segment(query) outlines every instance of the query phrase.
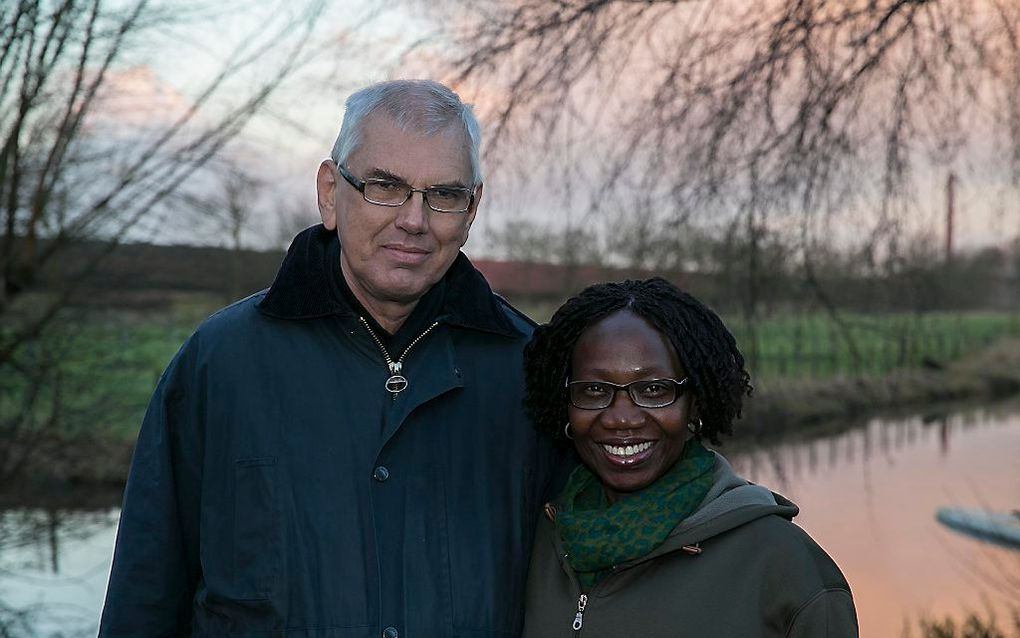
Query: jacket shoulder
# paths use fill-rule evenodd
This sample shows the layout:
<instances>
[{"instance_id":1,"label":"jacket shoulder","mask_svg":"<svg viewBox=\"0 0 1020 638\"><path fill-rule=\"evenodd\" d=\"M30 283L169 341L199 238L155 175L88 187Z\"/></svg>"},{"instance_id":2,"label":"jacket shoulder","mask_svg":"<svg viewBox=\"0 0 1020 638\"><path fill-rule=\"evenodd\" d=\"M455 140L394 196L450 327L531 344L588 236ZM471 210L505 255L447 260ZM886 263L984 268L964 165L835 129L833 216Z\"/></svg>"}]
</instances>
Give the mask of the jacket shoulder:
<instances>
[{"instance_id":1,"label":"jacket shoulder","mask_svg":"<svg viewBox=\"0 0 1020 638\"><path fill-rule=\"evenodd\" d=\"M199 325L198 331L215 332L219 330L235 328L244 323L249 322L256 318L264 316L257 308L258 304L266 297L269 289L264 289L232 303L218 310L212 314Z\"/></svg>"},{"instance_id":2,"label":"jacket shoulder","mask_svg":"<svg viewBox=\"0 0 1020 638\"><path fill-rule=\"evenodd\" d=\"M504 315L513 325L517 329L529 338L538 324L534 320L521 310L512 305L506 298L496 292L492 293Z\"/></svg>"},{"instance_id":3,"label":"jacket shoulder","mask_svg":"<svg viewBox=\"0 0 1020 638\"><path fill-rule=\"evenodd\" d=\"M203 343L213 343L237 333L249 329L257 323L265 321L267 317L256 308L266 295L269 289L265 289L232 303L216 311L199 324L193 336Z\"/></svg>"},{"instance_id":4,"label":"jacket shoulder","mask_svg":"<svg viewBox=\"0 0 1020 638\"><path fill-rule=\"evenodd\" d=\"M846 578L833 560L808 533L790 520L777 515L771 515L758 520L753 524L760 546L769 548L765 568L771 576L771 586L786 588L798 602L787 619L786 634L787 638L855 638L859 632L853 596Z\"/></svg>"},{"instance_id":5,"label":"jacket shoulder","mask_svg":"<svg viewBox=\"0 0 1020 638\"><path fill-rule=\"evenodd\" d=\"M246 344L250 344L252 336L260 331L258 326L272 320L264 316L255 306L265 297L267 290L262 290L216 311L200 323L182 346L175 359L188 360L195 364L208 360L210 356L217 352L224 351L234 354L246 350Z\"/></svg>"},{"instance_id":6,"label":"jacket shoulder","mask_svg":"<svg viewBox=\"0 0 1020 638\"><path fill-rule=\"evenodd\" d=\"M849 594L850 588L844 576L834 561L807 532L790 520L779 515L769 515L746 524L744 533L752 539L757 546L767 548L767 562L771 573L780 574L790 584L799 583L808 590L844 590Z\"/></svg>"}]
</instances>

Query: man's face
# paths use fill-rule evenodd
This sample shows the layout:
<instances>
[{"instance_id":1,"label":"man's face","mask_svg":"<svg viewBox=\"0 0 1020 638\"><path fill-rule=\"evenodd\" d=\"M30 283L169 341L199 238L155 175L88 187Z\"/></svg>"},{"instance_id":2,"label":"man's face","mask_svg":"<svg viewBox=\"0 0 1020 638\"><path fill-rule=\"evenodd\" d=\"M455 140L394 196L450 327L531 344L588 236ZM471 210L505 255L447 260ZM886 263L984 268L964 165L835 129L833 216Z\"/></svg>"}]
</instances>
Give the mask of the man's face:
<instances>
[{"instance_id":1,"label":"man's face","mask_svg":"<svg viewBox=\"0 0 1020 638\"><path fill-rule=\"evenodd\" d=\"M323 222L327 229L336 228L341 242L341 269L352 291L366 305L415 302L443 277L467 239L481 193L480 184L467 213L441 213L430 210L421 193L415 193L400 207L385 207L367 202L359 191L337 175L335 165L327 159L320 167L317 182L318 202ZM456 124L433 136L424 137L401 130L389 116L376 113L366 117L361 132L361 142L345 163L351 174L362 180L376 178L405 182L416 189L439 185L472 187L467 136Z\"/></svg>"}]
</instances>

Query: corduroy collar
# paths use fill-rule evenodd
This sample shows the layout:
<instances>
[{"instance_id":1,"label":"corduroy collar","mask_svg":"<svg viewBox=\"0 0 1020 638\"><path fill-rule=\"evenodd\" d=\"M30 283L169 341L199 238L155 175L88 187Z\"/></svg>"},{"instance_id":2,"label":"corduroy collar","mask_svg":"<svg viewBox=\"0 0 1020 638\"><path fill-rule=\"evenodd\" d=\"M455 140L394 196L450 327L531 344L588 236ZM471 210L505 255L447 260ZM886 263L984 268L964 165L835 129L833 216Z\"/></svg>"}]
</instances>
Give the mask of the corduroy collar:
<instances>
[{"instance_id":1,"label":"corduroy collar","mask_svg":"<svg viewBox=\"0 0 1020 638\"><path fill-rule=\"evenodd\" d=\"M335 278L340 276L339 263L339 241L335 232L328 231L320 224L300 232L294 239L270 289L256 308L265 315L282 319L309 319L330 316L349 316L355 313L339 291ZM444 323L514 337L524 335L507 318L484 278L461 251L444 277L446 291L440 315Z\"/></svg>"}]
</instances>

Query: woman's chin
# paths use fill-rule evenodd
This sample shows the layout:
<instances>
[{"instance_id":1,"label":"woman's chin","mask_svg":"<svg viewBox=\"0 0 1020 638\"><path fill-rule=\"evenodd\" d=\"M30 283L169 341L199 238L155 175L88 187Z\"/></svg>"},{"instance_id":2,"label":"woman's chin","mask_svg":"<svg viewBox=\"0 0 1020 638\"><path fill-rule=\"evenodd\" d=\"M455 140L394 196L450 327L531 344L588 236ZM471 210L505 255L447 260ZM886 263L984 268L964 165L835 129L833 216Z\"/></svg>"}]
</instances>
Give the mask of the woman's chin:
<instances>
[{"instance_id":1,"label":"woman's chin","mask_svg":"<svg viewBox=\"0 0 1020 638\"><path fill-rule=\"evenodd\" d=\"M656 472L651 464L629 465L612 465L604 463L598 467L596 472L600 481L609 493L616 493L620 495L639 491L652 484L662 474Z\"/></svg>"}]
</instances>

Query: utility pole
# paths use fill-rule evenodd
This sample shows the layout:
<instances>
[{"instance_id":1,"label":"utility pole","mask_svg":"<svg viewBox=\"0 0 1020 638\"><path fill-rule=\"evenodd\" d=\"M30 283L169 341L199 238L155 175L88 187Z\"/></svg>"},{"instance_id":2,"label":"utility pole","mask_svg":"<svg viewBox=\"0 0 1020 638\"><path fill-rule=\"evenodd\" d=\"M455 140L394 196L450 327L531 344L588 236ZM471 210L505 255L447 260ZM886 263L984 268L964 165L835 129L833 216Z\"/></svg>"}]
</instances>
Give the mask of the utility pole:
<instances>
[{"instance_id":1,"label":"utility pole","mask_svg":"<svg viewBox=\"0 0 1020 638\"><path fill-rule=\"evenodd\" d=\"M946 193L946 221L945 244L945 262L948 263L952 260L953 246L953 229L955 210L955 193L956 175L951 170L947 178Z\"/></svg>"}]
</instances>

